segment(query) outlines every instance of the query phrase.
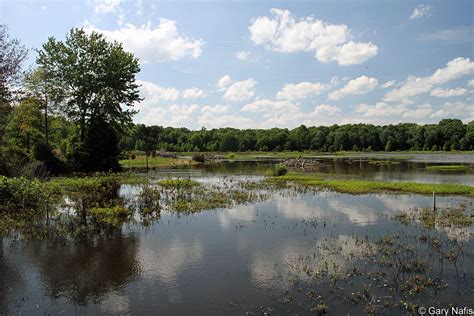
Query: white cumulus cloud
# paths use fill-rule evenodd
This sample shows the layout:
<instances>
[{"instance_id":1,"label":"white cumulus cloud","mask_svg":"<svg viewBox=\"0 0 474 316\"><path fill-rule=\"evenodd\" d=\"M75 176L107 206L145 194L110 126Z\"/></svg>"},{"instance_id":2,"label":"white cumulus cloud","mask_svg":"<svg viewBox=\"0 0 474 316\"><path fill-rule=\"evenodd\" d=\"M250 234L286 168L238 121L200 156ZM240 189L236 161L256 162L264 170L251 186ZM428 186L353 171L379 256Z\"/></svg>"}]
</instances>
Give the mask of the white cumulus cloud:
<instances>
[{"instance_id":1,"label":"white cumulus cloud","mask_svg":"<svg viewBox=\"0 0 474 316\"><path fill-rule=\"evenodd\" d=\"M283 100L276 100L278 101L267 99L260 99L253 102L247 104L242 107L242 111L251 112L271 112L286 111L290 111L294 112L299 110L299 106L298 106L293 103L289 101Z\"/></svg>"},{"instance_id":2,"label":"white cumulus cloud","mask_svg":"<svg viewBox=\"0 0 474 316\"><path fill-rule=\"evenodd\" d=\"M462 119L466 123L474 120L474 105L472 102L458 101L456 102L447 102L437 111L432 114L431 117L439 119L444 118L458 118Z\"/></svg>"},{"instance_id":3,"label":"white cumulus cloud","mask_svg":"<svg viewBox=\"0 0 474 316\"><path fill-rule=\"evenodd\" d=\"M289 100L302 99L306 99L312 96L317 95L324 91L328 89L327 85L321 83L302 82L295 84L286 84L281 90L277 92L276 98L280 100L285 99Z\"/></svg>"},{"instance_id":4,"label":"white cumulus cloud","mask_svg":"<svg viewBox=\"0 0 474 316\"><path fill-rule=\"evenodd\" d=\"M472 73L474 72L474 63L468 58L458 57L448 62L445 68L437 69L431 76L423 77L419 77L409 76L407 80L398 88L392 90L385 94L384 99L385 102L390 102L397 101L418 95L429 92L433 89L433 87Z\"/></svg>"},{"instance_id":5,"label":"white cumulus cloud","mask_svg":"<svg viewBox=\"0 0 474 316\"><path fill-rule=\"evenodd\" d=\"M378 86L378 80L374 78L370 78L366 76L362 76L355 79L351 80L342 88L334 91L329 94L329 99L334 100L339 100L345 96L349 94L367 94Z\"/></svg>"},{"instance_id":6,"label":"white cumulus cloud","mask_svg":"<svg viewBox=\"0 0 474 316\"><path fill-rule=\"evenodd\" d=\"M464 88L459 88L461 87L457 88L449 89L437 88L433 89L430 94L431 96L440 97L446 97L461 96L466 94L468 90Z\"/></svg>"},{"instance_id":7,"label":"white cumulus cloud","mask_svg":"<svg viewBox=\"0 0 474 316\"><path fill-rule=\"evenodd\" d=\"M228 86L232 83L232 80L230 76L228 75L223 75L225 76L221 77L217 84L217 87L220 89L222 89Z\"/></svg>"},{"instance_id":8,"label":"white cumulus cloud","mask_svg":"<svg viewBox=\"0 0 474 316\"><path fill-rule=\"evenodd\" d=\"M254 96L255 92L254 88L256 84L256 81L252 79L246 79L248 80L234 82L228 87L224 95L225 99L233 101L241 101L246 100Z\"/></svg>"},{"instance_id":9,"label":"white cumulus cloud","mask_svg":"<svg viewBox=\"0 0 474 316\"><path fill-rule=\"evenodd\" d=\"M202 47L204 43L202 39L197 40L191 39L179 33L175 21L167 19L161 19L158 26L152 27L151 22L138 27L131 24L126 24L119 29L115 30L105 30L97 28L86 22L85 31L94 31L102 33L110 40L114 40L123 43L125 49L134 53L143 63L155 63L169 61L176 61L187 56L194 58L198 58L202 53Z\"/></svg>"},{"instance_id":10,"label":"white cumulus cloud","mask_svg":"<svg viewBox=\"0 0 474 316\"><path fill-rule=\"evenodd\" d=\"M265 48L276 51L289 53L302 51L313 52L319 61L324 62L336 61L341 65L346 65L359 64L377 55L378 48L375 44L353 41L348 26L344 24L330 24L324 21L309 17L305 17L298 20L287 10L275 9L270 9L271 17L264 16L254 19L249 27L251 38L254 43L258 45L264 45Z\"/></svg>"},{"instance_id":11,"label":"white cumulus cloud","mask_svg":"<svg viewBox=\"0 0 474 316\"><path fill-rule=\"evenodd\" d=\"M198 122L200 126L204 126L210 128L232 127L237 128L250 128L256 124L250 119L245 117L227 114L229 111L229 106L225 105L218 105L213 106L205 106L201 108L201 114L198 118Z\"/></svg>"},{"instance_id":12,"label":"white cumulus cloud","mask_svg":"<svg viewBox=\"0 0 474 316\"><path fill-rule=\"evenodd\" d=\"M181 92L182 97L186 99L194 99L201 98L205 96L206 96L205 92L198 88L194 87L192 88L186 89Z\"/></svg>"},{"instance_id":13,"label":"white cumulus cloud","mask_svg":"<svg viewBox=\"0 0 474 316\"><path fill-rule=\"evenodd\" d=\"M180 92L173 87L165 88L148 81L136 80L137 84L141 86L140 89L140 93L141 97L145 98L144 102L149 103L157 103L161 101L175 101L178 99Z\"/></svg>"}]
</instances>

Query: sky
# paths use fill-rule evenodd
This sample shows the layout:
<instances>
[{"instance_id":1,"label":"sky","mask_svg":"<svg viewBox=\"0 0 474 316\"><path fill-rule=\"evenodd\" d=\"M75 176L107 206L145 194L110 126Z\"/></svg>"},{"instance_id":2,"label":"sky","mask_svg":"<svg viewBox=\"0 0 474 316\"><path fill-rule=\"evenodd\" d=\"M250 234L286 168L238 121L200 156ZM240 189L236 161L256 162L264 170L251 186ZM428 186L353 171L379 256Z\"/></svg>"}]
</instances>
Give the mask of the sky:
<instances>
[{"instance_id":1,"label":"sky","mask_svg":"<svg viewBox=\"0 0 474 316\"><path fill-rule=\"evenodd\" d=\"M67 1L0 0L0 23L7 25L11 36L19 39L30 49L29 64L33 68L37 50L51 35L62 41L70 29L76 27L103 33L107 39L121 41L125 49L140 59L141 69L137 76L143 101L135 106L140 111L133 120L138 123L195 129L227 127L246 128L296 127L302 124L313 126L354 123L395 124L400 122L435 123L444 118L458 118L467 123L474 120L474 56L473 0L441 1L362 0L290 1L193 1L101 0Z\"/></svg>"}]
</instances>

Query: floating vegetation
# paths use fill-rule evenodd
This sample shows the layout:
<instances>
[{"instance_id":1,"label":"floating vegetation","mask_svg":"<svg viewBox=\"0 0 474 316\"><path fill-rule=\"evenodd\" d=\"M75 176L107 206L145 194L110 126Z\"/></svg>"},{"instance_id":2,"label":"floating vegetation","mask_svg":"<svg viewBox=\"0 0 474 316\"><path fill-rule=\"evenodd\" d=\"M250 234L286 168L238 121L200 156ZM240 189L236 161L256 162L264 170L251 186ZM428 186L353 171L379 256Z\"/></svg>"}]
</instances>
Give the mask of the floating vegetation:
<instances>
[{"instance_id":1,"label":"floating vegetation","mask_svg":"<svg viewBox=\"0 0 474 316\"><path fill-rule=\"evenodd\" d=\"M199 182L192 180L188 178L180 178L176 179L169 179L161 180L157 183L161 186L165 188L173 188L177 189L184 188L190 188L195 186L199 186L200 184Z\"/></svg>"},{"instance_id":2,"label":"floating vegetation","mask_svg":"<svg viewBox=\"0 0 474 316\"><path fill-rule=\"evenodd\" d=\"M119 205L111 207L95 207L90 210L90 214L93 219L100 224L103 224L115 226L121 225L130 213L130 211Z\"/></svg>"},{"instance_id":3,"label":"floating vegetation","mask_svg":"<svg viewBox=\"0 0 474 316\"><path fill-rule=\"evenodd\" d=\"M244 204L251 202L255 202L264 200L268 198L268 194L256 191L251 191L243 189L231 188L224 188L217 186L210 185L208 186L192 186L181 192L164 192L163 197L164 198L163 203L170 211L181 212L194 212L211 209L222 208L228 208L235 205Z\"/></svg>"},{"instance_id":4,"label":"floating vegetation","mask_svg":"<svg viewBox=\"0 0 474 316\"><path fill-rule=\"evenodd\" d=\"M284 181L296 182L308 186L328 189L340 192L357 194L372 193L381 193L385 192L394 193L408 193L431 194L434 192L438 194L449 195L459 195L474 196L474 186L463 185L459 184L435 184L421 183L399 182L374 181L362 180L351 180L329 179L317 178L313 176L300 175L296 174L292 174L279 177L273 177L266 180L272 182L286 182Z\"/></svg>"},{"instance_id":5,"label":"floating vegetation","mask_svg":"<svg viewBox=\"0 0 474 316\"><path fill-rule=\"evenodd\" d=\"M160 205L161 192L159 188L149 184L145 184L147 185L143 185L137 199L137 207L142 215L150 215L155 217L159 214L161 210Z\"/></svg>"},{"instance_id":6,"label":"floating vegetation","mask_svg":"<svg viewBox=\"0 0 474 316\"><path fill-rule=\"evenodd\" d=\"M396 165L401 163L401 162L393 160L369 160L368 162L369 164L378 165Z\"/></svg>"},{"instance_id":7,"label":"floating vegetation","mask_svg":"<svg viewBox=\"0 0 474 316\"><path fill-rule=\"evenodd\" d=\"M468 170L469 168L469 166L463 165L434 165L432 166L427 166L426 169L432 171L461 171Z\"/></svg>"}]
</instances>

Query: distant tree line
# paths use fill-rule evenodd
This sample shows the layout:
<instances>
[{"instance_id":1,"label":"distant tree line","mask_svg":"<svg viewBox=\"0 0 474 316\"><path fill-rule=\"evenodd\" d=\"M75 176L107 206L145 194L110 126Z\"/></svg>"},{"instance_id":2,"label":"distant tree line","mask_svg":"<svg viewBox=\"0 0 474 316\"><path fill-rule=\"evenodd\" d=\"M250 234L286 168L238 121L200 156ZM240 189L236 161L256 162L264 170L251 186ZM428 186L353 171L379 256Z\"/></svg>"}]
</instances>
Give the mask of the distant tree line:
<instances>
[{"instance_id":1,"label":"distant tree line","mask_svg":"<svg viewBox=\"0 0 474 316\"><path fill-rule=\"evenodd\" d=\"M474 122L466 124L457 119L443 119L438 124L420 125L413 123L403 123L395 125L378 126L367 124L356 124L310 127L302 125L293 129L282 128L262 129L244 129L224 128L207 130L203 129L195 131L183 128L137 125L132 129L130 135L122 138L122 149L127 150L142 150L148 153L153 150L197 152L208 151L281 151L287 150L300 151L308 150L328 152L341 151L433 151L474 150Z\"/></svg>"}]
</instances>

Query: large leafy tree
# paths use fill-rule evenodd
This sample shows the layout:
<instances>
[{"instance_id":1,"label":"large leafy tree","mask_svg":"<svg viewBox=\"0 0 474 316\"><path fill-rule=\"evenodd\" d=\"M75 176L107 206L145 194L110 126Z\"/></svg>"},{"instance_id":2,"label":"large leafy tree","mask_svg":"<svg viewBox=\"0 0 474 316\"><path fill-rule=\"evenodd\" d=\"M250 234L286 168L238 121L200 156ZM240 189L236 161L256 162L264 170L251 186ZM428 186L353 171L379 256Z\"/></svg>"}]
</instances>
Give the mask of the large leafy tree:
<instances>
[{"instance_id":1,"label":"large leafy tree","mask_svg":"<svg viewBox=\"0 0 474 316\"><path fill-rule=\"evenodd\" d=\"M39 73L33 82L36 92L43 96L44 103L53 102L59 111L78 125L78 135L72 139L71 150L69 154L75 169L91 171L117 166L118 144L119 139L118 135L124 128L132 123L132 118L136 111L132 107L140 100L138 86L135 80L135 76L140 70L138 59L130 53L125 51L119 42L108 42L102 34L94 32L88 34L84 30L75 28L71 30L64 41L59 41L51 36L38 52L37 64ZM99 140L108 143L103 146L95 146Z\"/></svg>"},{"instance_id":2,"label":"large leafy tree","mask_svg":"<svg viewBox=\"0 0 474 316\"><path fill-rule=\"evenodd\" d=\"M139 62L132 54L125 51L119 42L108 42L102 34L94 32L87 34L83 29L73 28L67 36L65 41L59 41L51 36L38 52L37 63L55 88L55 96L59 102L60 109L71 119L79 125L80 135L80 140L84 142L89 124L100 121L107 123L119 130L125 125L132 122L132 116L137 112L133 110L133 105L140 100L138 86L135 81L135 75L140 71Z\"/></svg>"}]
</instances>

